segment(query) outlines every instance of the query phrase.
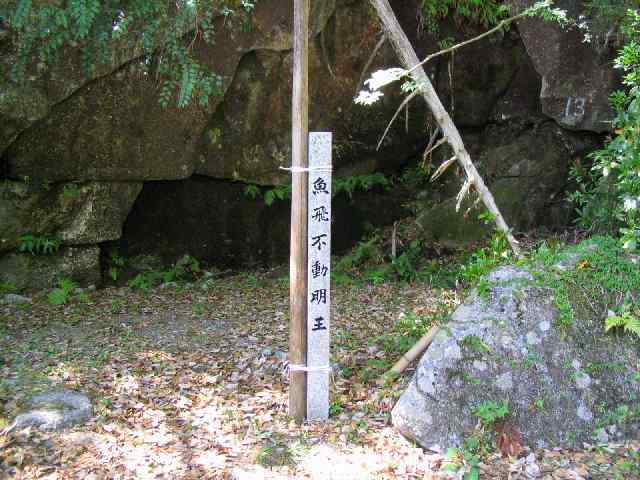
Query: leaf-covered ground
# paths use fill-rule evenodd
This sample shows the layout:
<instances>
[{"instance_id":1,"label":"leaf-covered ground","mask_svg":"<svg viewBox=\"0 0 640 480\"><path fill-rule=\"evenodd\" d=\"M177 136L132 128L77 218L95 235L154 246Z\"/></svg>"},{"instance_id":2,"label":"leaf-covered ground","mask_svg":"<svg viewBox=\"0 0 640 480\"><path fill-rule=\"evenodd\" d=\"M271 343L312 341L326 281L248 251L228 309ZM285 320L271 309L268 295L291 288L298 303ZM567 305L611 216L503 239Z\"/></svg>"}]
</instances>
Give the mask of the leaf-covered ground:
<instances>
[{"instance_id":1,"label":"leaf-covered ground","mask_svg":"<svg viewBox=\"0 0 640 480\"><path fill-rule=\"evenodd\" d=\"M457 478L444 472L446 457L419 449L393 431L388 416L411 373L389 384L379 378L427 327L431 319L456 306L456 291L431 288L425 284L335 285L333 303L331 416L328 422L297 425L288 417L286 361L288 334L288 284L272 272L259 272L153 289L146 293L125 287L100 290L76 296L65 306L50 306L45 293L33 296L33 303L24 306L0 304L0 421L8 424L33 393L57 387L87 392L94 406L94 418L90 423L55 434L28 429L0 435L0 478L146 479L271 478L366 479ZM610 479L631 477L623 470L633 463L638 444L627 445L587 446L581 451L545 450L523 452L518 460L492 455L480 464L480 478Z\"/></svg>"}]
</instances>

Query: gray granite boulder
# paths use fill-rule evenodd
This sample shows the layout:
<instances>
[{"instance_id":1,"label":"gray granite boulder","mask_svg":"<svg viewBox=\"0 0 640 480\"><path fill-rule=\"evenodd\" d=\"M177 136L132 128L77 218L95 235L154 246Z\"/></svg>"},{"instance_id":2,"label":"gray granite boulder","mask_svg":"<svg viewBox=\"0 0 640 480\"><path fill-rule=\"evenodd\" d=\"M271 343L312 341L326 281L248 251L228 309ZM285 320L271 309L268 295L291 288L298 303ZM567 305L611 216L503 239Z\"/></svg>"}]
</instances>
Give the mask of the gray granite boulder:
<instances>
[{"instance_id":1,"label":"gray granite boulder","mask_svg":"<svg viewBox=\"0 0 640 480\"><path fill-rule=\"evenodd\" d=\"M93 414L93 409L89 399L86 395L74 391L63 390L43 393L35 396L30 400L29 407L33 409L18 415L6 431L34 426L42 430L57 431L65 428L84 423L90 419Z\"/></svg>"},{"instance_id":2,"label":"gray granite boulder","mask_svg":"<svg viewBox=\"0 0 640 480\"><path fill-rule=\"evenodd\" d=\"M579 446L582 442L611 441L637 436L640 431L639 421L615 413L635 410L640 396L640 384L637 374L640 349L632 340L603 332L602 319L575 323L572 327L557 327L558 312L552 291L535 283L530 272L509 266L500 268L485 278L483 294L473 294L456 310L448 324L442 328L423 357L410 384L392 411L393 425L404 435L428 449L440 450L459 445L478 422L472 411L483 402L508 402L511 422L522 432L524 443L532 447Z\"/></svg>"}]
</instances>

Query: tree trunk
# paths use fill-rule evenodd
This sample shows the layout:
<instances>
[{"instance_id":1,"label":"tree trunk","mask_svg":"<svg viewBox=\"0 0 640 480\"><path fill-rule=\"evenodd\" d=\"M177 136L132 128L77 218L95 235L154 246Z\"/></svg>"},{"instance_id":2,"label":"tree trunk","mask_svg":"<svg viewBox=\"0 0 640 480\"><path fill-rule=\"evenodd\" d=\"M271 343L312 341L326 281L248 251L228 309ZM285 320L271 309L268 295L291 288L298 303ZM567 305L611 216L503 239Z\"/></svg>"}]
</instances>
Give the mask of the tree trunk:
<instances>
[{"instance_id":1,"label":"tree trunk","mask_svg":"<svg viewBox=\"0 0 640 480\"><path fill-rule=\"evenodd\" d=\"M387 0L370 0L376 10L386 35L392 45L405 69L411 70L410 74L413 79L420 87L420 92L441 128L443 133L451 147L458 162L466 173L467 177L472 183L485 206L494 217L497 228L504 232L509 243L516 256L521 257L520 249L518 243L511 233L491 193L473 164L458 130L440 100L422 66L416 67L420 62L413 48L401 27Z\"/></svg>"}]
</instances>

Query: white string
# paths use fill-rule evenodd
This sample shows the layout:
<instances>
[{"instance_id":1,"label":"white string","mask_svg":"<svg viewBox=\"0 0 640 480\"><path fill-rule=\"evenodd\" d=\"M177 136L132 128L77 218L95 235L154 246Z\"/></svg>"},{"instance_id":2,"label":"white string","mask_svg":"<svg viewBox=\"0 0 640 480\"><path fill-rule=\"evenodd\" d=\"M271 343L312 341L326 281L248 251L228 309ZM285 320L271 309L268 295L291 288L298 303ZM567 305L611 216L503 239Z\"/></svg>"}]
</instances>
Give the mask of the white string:
<instances>
[{"instance_id":1,"label":"white string","mask_svg":"<svg viewBox=\"0 0 640 480\"><path fill-rule=\"evenodd\" d=\"M315 372L318 371L331 371L331 365L319 366L308 366L300 364L289 364L288 367L290 372L295 371Z\"/></svg>"},{"instance_id":2,"label":"white string","mask_svg":"<svg viewBox=\"0 0 640 480\"><path fill-rule=\"evenodd\" d=\"M301 166L284 167L280 166L279 169L282 170L289 171L292 173L301 173L317 171L318 172L324 172L328 173L332 172L332 165L328 165L324 166L300 167Z\"/></svg>"}]
</instances>

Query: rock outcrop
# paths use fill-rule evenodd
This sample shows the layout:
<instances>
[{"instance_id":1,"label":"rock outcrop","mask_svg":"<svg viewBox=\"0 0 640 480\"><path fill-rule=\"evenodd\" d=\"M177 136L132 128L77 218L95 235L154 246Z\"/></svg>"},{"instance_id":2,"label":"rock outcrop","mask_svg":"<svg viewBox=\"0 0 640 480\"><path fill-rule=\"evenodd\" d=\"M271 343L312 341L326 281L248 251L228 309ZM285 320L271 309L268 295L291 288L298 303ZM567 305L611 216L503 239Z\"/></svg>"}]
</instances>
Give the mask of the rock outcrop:
<instances>
[{"instance_id":1,"label":"rock outcrop","mask_svg":"<svg viewBox=\"0 0 640 480\"><path fill-rule=\"evenodd\" d=\"M477 292L455 311L450 321L442 328L421 360L413 378L392 412L393 425L403 434L428 449L440 450L460 445L478 422L472 411L483 402L508 402L510 413L509 420L523 435L523 442L532 447L580 446L582 442L609 441L638 437L640 422L628 418L616 417L615 412L636 408L640 387L637 377L637 363L640 359L640 348L631 340L604 333L601 318L595 323L577 318L573 326L558 327L558 314L552 290L536 283L531 273L523 269L508 266L500 268L486 276L484 294ZM577 258L562 267L573 269Z\"/></svg>"},{"instance_id":2,"label":"rock outcrop","mask_svg":"<svg viewBox=\"0 0 640 480\"><path fill-rule=\"evenodd\" d=\"M115 48L108 62L88 76L82 73L80 51L70 47L59 63L50 67L34 60L23 85L13 84L8 75L16 54L9 34L0 38L0 189L0 253L8 252L12 257L0 261L17 266L15 252L20 235L58 236L64 247L92 248L121 238L122 225L129 216L127 232L142 232L125 238L122 245L161 246L149 254L177 257L189 251L207 253L201 260L221 264L253 262L258 249L268 262L287 240L288 208L270 209L270 234L277 236L268 247L255 249L260 239L248 230L260 214L242 206L246 218L231 229L208 213L201 178L220 179L210 197L239 211L238 194L246 184L277 185L289 182L289 175L277 168L290 162L290 112L292 53L292 9L280 1L258 1L248 30L229 30L220 23L215 46L194 40L193 52L202 63L221 76L220 94L207 105L164 109L159 106L157 79L141 68L140 50ZM611 54L581 43L580 32L528 19L510 30L429 63L425 68L464 135L468 147L511 225L520 231L538 225L541 219L555 225L565 223L567 211L556 207L565 185L569 161L585 152L564 129L600 132L608 129L607 93L617 85L608 63ZM369 108L352 103L361 79L376 70L399 64L389 44L383 44L365 71L370 53L379 40L379 22L365 0L321 0L312 2L310 54L310 129L333 131L335 176L397 171L421 153L435 125L420 100L413 102L391 129L379 151L374 147L403 97L398 86L388 87L382 100ZM453 243L482 236L487 231L477 222L468 222L453 210L456 182L422 191L418 213L427 239ZM141 241L144 227L168 218L146 207L164 203L145 194L139 204L134 203L145 181L147 193L164 194L157 185L171 181L198 185L191 204L183 186L167 187L165 191L180 190L180 210L194 217L187 222L208 235L182 235L178 228L147 232L155 241ZM446 19L441 22L439 36L424 33L417 23L417 2L394 1L394 8L420 57L439 49L438 42L444 38L460 41L479 34L481 27ZM564 0L571 14L583 10L579 0ZM401 209L382 206L389 215ZM352 231L362 231L359 220ZM597 139L586 141L592 148Z\"/></svg>"},{"instance_id":3,"label":"rock outcrop","mask_svg":"<svg viewBox=\"0 0 640 480\"><path fill-rule=\"evenodd\" d=\"M546 21L540 18L526 18L518 22L518 28L527 51L536 70L542 76L542 88L540 94L540 99L543 113L552 118L565 128L576 130L587 130L595 132L610 132L613 111L609 103L609 94L620 87L620 74L611 67L616 54L614 46L609 41L609 35L604 39L598 39L593 31L582 30L576 26L564 27L555 22ZM579 20L585 25L591 24L585 3L580 0L560 0L554 3L554 7L565 11L568 18ZM531 0L517 0L514 4L514 8L521 10L534 4Z\"/></svg>"}]
</instances>

